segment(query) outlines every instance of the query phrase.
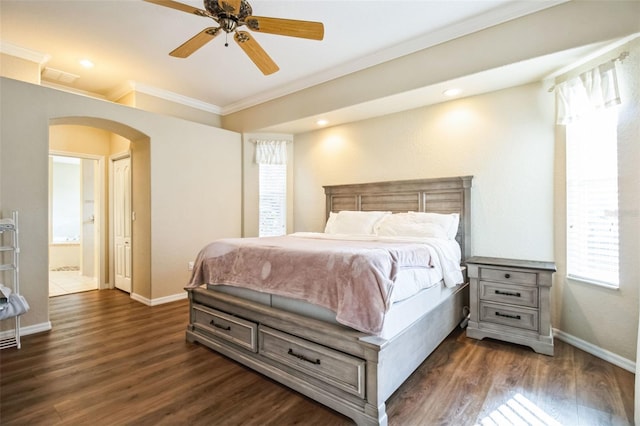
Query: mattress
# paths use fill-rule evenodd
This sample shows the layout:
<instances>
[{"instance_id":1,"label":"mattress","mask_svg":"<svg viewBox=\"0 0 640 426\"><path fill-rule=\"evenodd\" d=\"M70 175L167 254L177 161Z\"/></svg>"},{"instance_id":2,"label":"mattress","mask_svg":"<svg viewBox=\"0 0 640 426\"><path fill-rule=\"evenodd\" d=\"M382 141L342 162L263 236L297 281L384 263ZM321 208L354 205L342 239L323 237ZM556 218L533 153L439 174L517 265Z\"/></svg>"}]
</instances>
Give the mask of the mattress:
<instances>
[{"instance_id":1,"label":"mattress","mask_svg":"<svg viewBox=\"0 0 640 426\"><path fill-rule=\"evenodd\" d=\"M460 266L460 248L454 240L427 238L389 237L299 233L286 236L276 237L223 239L212 242L203 248L196 259L194 270L188 287L226 285L312 303L336 314L335 318L341 324L369 334L380 335L387 314L393 305L441 282L447 287L454 287L463 281ZM273 297L267 303L273 303Z\"/></svg>"},{"instance_id":2,"label":"mattress","mask_svg":"<svg viewBox=\"0 0 640 426\"><path fill-rule=\"evenodd\" d=\"M386 314L379 337L389 339L408 327L415 321L434 308L458 290L460 286L448 287L441 281L436 284L422 290L410 297L394 303ZM224 285L207 285L207 289L228 294L289 312L298 314L311 318L340 325L336 319L336 313L323 307L306 302L282 296L265 293L243 288Z\"/></svg>"}]
</instances>

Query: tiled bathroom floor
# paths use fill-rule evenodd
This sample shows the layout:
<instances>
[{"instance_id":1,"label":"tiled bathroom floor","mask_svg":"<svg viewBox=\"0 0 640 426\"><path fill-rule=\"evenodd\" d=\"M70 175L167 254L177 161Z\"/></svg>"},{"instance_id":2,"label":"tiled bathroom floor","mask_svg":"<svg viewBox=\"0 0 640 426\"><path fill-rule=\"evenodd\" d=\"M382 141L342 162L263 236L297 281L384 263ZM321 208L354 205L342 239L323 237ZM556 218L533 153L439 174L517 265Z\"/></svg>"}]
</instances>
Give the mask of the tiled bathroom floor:
<instances>
[{"instance_id":1,"label":"tiled bathroom floor","mask_svg":"<svg viewBox=\"0 0 640 426\"><path fill-rule=\"evenodd\" d=\"M97 286L95 278L82 276L79 271L49 271L49 297L92 290L96 290Z\"/></svg>"}]
</instances>

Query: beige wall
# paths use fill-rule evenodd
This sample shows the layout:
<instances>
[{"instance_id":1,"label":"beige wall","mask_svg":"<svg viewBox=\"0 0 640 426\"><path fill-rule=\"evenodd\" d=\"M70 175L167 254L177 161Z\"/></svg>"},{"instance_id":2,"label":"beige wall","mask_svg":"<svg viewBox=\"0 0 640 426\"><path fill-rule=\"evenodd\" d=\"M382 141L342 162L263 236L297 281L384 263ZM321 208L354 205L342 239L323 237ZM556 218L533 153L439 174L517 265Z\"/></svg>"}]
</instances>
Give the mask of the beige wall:
<instances>
[{"instance_id":1,"label":"beige wall","mask_svg":"<svg viewBox=\"0 0 640 426\"><path fill-rule=\"evenodd\" d=\"M640 180L640 80L640 40L625 46L581 68L582 71L611 59L624 50L630 51L630 56L617 66L622 100L622 104L619 108L618 147L620 227L620 286L618 291L566 278L566 259L564 255L566 249L565 152L564 127L558 125L556 147L556 183L555 204L556 247L558 271L554 277L554 327L588 343L612 352L617 355L631 361L636 359L638 323L638 290L640 285Z\"/></svg>"},{"instance_id":2,"label":"beige wall","mask_svg":"<svg viewBox=\"0 0 640 426\"><path fill-rule=\"evenodd\" d=\"M557 188L563 178L564 157L556 143L554 95L543 84L531 84L496 92L295 136L295 231L322 231L325 219L323 185L461 175L473 175L472 202L472 255L556 261L559 267L552 301L553 327L612 353L632 363L634 359L638 321L638 283L637 266L638 252L637 167L621 181L623 191L631 194L624 224L630 232L625 244L629 251L623 258L627 279L623 290L615 292L575 284L570 287L564 285L563 253L557 243L559 235L563 234L564 215L553 205L560 202ZM639 164L637 110L635 124L625 144L626 164Z\"/></svg>"},{"instance_id":3,"label":"beige wall","mask_svg":"<svg viewBox=\"0 0 640 426\"><path fill-rule=\"evenodd\" d=\"M148 150L148 209L137 214L149 214L149 236L147 250L150 267L148 300L153 303L184 295L183 288L189 277L187 266L203 245L215 238L240 236L241 174L241 135L213 127L155 114L111 103L0 77L1 105L2 111L0 131L0 205L3 215L14 209L20 210L21 230L21 277L22 291L32 308L23 318L23 327L37 329L48 323L47 252L48 145L50 124L64 124L82 118L96 123L96 127L122 136ZM147 140L147 148L141 141Z\"/></svg>"},{"instance_id":4,"label":"beige wall","mask_svg":"<svg viewBox=\"0 0 640 426\"><path fill-rule=\"evenodd\" d=\"M135 95L135 107L141 109L159 114L167 115L215 127L221 127L221 119L220 115L178 102L174 102L144 93L137 92Z\"/></svg>"},{"instance_id":5,"label":"beige wall","mask_svg":"<svg viewBox=\"0 0 640 426\"><path fill-rule=\"evenodd\" d=\"M323 229L325 217L323 185L464 175L473 175L472 204L472 255L511 257L538 260L553 260L553 127L554 99L540 83L515 88L446 103L295 136L295 230L317 231Z\"/></svg>"},{"instance_id":6,"label":"beige wall","mask_svg":"<svg viewBox=\"0 0 640 426\"><path fill-rule=\"evenodd\" d=\"M0 52L0 75L10 78L36 84L40 84L41 79L40 66L38 63L6 54Z\"/></svg>"},{"instance_id":7,"label":"beige wall","mask_svg":"<svg viewBox=\"0 0 640 426\"><path fill-rule=\"evenodd\" d=\"M220 115L189 105L183 100L172 101L133 89L114 101L118 103L158 114L166 115L215 127L221 127L221 119Z\"/></svg>"}]
</instances>

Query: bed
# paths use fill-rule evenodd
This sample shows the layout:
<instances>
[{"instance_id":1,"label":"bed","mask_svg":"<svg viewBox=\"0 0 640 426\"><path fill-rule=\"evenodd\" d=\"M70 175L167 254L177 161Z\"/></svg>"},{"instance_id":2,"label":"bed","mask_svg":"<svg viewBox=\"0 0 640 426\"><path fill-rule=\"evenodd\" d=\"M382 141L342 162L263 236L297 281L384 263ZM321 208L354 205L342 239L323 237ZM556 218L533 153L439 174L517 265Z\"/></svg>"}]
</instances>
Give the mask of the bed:
<instances>
[{"instance_id":1,"label":"bed","mask_svg":"<svg viewBox=\"0 0 640 426\"><path fill-rule=\"evenodd\" d=\"M359 264L358 273L372 279L373 285L363 284L363 290L374 286L375 290L362 294L356 279L337 283L341 293L316 294L304 282L324 279L324 274L313 269L307 275L297 276L300 267L289 269L286 276L268 282L268 289L241 285L252 282L251 276L234 275L235 279L216 281L218 272L225 269L225 264L208 263L203 259L220 258L220 244L205 247L199 254L192 279L187 287L190 303L190 320L186 334L188 342L198 342L247 366L351 418L358 424L386 425L387 421L385 402L389 397L464 318L464 307L468 305L468 289L463 269L459 268L449 276L442 257L450 245L425 244L444 229L448 239L455 240L461 264L470 254L470 192L472 176L325 186L327 225L324 235L302 233L268 240L267 248L280 257L297 255L334 265L334 259L348 256L350 268L361 260L361 250L371 253L380 253L371 272ZM394 235L396 225L386 228L380 224L408 218L418 220L431 213L438 217L456 216L455 227L451 229L436 226L418 242ZM416 290L402 292L397 265L409 265L417 259L429 259L431 269L438 265L442 276ZM346 236L332 228L332 224L344 224L344 215L371 218L375 235ZM226 267L233 263L243 272L256 260L234 246L244 247L244 242L230 239L224 241L224 256L233 251L236 257ZM252 272L262 278L276 276L276 257L262 263L270 266ZM319 258L315 251L326 253L328 247L339 251L338 256L331 250L325 259ZM369 300L381 310L380 316L368 310ZM284 281L299 284L299 288L280 288ZM390 267L382 253L389 253L394 260ZM350 270L338 270L337 278L353 272ZM296 257L290 264L301 265L303 261ZM255 256L263 259L269 254L259 252ZM411 266L411 275L421 271ZM393 230L384 236L383 228ZM258 245L254 238L246 243ZM393 280L387 279L391 267Z\"/></svg>"}]
</instances>

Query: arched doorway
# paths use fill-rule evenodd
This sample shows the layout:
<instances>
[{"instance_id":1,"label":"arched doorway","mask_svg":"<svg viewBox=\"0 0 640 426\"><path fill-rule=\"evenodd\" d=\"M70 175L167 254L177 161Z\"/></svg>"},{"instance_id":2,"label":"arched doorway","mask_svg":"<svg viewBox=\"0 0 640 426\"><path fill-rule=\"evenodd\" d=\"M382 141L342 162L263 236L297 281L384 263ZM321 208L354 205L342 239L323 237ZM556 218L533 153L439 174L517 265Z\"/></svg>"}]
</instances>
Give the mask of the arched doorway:
<instances>
[{"instance_id":1,"label":"arched doorway","mask_svg":"<svg viewBox=\"0 0 640 426\"><path fill-rule=\"evenodd\" d=\"M113 162L124 157L130 158L132 174L135 175L135 184L131 184L130 191L133 209L138 208L141 212L148 211L150 179L149 170L149 137L128 126L113 121L90 117L66 117L50 120L50 148L57 154L63 153L73 157L91 156L99 159L101 165L98 172L100 183L96 192L96 205L99 211L95 213L96 259L95 272L98 289L115 288L116 250L114 228ZM150 241L144 241L150 238L149 214L140 214L135 223L129 223L131 229L129 274L131 279L130 294L135 292L135 265L138 264L139 274L142 278L149 276L150 272L143 269L150 263L145 261L149 254ZM134 172L137 165L138 173Z\"/></svg>"}]
</instances>

